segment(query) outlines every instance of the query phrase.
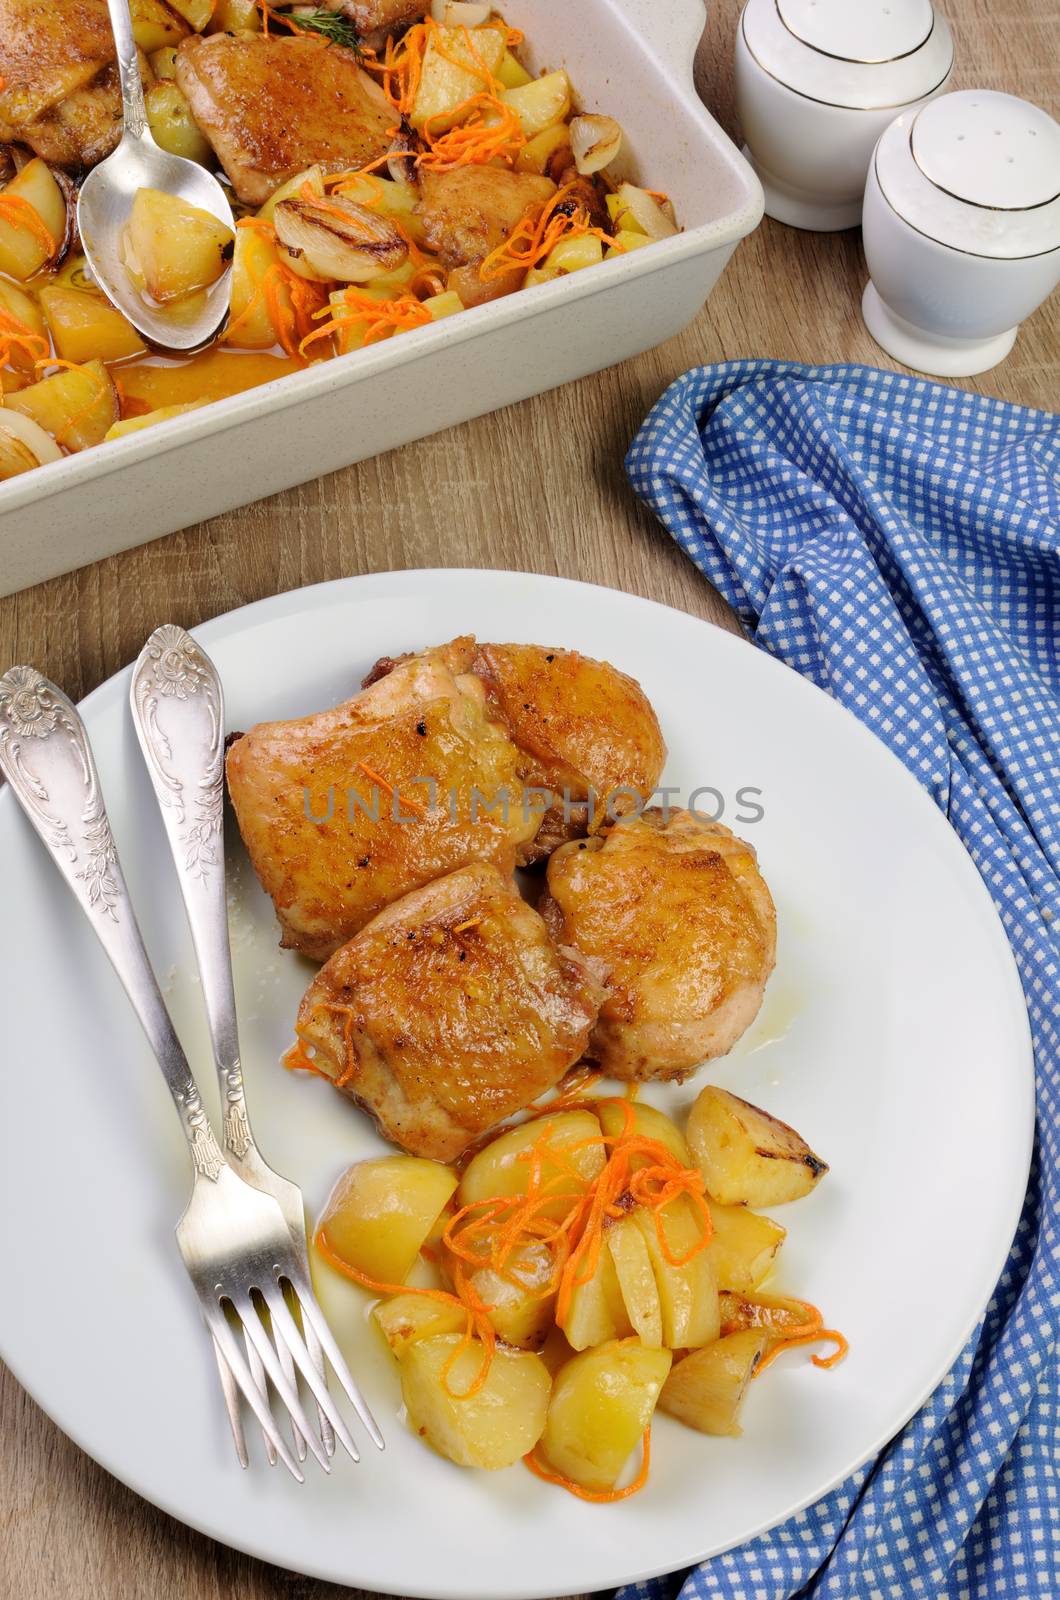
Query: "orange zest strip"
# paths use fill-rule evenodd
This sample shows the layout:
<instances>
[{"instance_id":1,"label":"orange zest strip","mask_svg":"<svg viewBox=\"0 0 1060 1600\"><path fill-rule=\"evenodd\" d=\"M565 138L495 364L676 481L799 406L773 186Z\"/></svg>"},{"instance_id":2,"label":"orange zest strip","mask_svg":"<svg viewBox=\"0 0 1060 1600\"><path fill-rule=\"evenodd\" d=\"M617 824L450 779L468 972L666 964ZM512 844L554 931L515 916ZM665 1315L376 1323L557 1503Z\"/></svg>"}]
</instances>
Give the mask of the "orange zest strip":
<instances>
[{"instance_id":1,"label":"orange zest strip","mask_svg":"<svg viewBox=\"0 0 1060 1600\"><path fill-rule=\"evenodd\" d=\"M45 250L49 259L56 253L59 243L53 236L34 206L22 196L0 193L0 220L19 231L25 231L33 234Z\"/></svg>"},{"instance_id":2,"label":"orange zest strip","mask_svg":"<svg viewBox=\"0 0 1060 1600\"><path fill-rule=\"evenodd\" d=\"M640 1468L634 1480L626 1488L600 1491L587 1489L563 1475L550 1470L542 1464L534 1450L523 1458L524 1463L534 1475L544 1481L558 1486L582 1500L597 1504L613 1503L624 1500L639 1492L645 1485L650 1469L650 1452L651 1430L650 1424L645 1430L642 1442L642 1459Z\"/></svg>"}]
</instances>

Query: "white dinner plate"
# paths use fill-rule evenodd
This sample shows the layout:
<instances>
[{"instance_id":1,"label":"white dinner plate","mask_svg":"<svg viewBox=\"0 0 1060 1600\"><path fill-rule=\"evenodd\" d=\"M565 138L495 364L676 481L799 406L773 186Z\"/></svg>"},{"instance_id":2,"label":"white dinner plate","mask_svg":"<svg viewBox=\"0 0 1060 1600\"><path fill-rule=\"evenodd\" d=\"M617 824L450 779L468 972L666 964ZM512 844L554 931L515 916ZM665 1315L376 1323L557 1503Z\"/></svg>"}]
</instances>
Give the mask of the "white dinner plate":
<instances>
[{"instance_id":1,"label":"white dinner plate","mask_svg":"<svg viewBox=\"0 0 1060 1600\"><path fill-rule=\"evenodd\" d=\"M658 711L670 751L665 780L682 792L712 788L725 800L724 820L753 842L778 905L779 957L760 1018L730 1057L651 1099L682 1114L704 1082L717 1081L796 1125L832 1169L812 1197L782 1209L789 1233L775 1287L811 1298L851 1340L847 1361L824 1373L800 1349L785 1355L749 1394L741 1439L707 1438L659 1417L648 1488L617 1506L589 1506L515 1468L493 1475L459 1469L432 1455L402 1421L397 1373L366 1317L367 1296L321 1270L321 1297L387 1437L387 1449L297 1483L265 1464L258 1438L249 1472L236 1465L210 1349L172 1235L190 1189L186 1157L163 1082L106 959L9 794L0 794L0 950L5 1020L4 1106L0 1124L0 1230L6 1282L0 1304L0 1352L23 1384L73 1440L141 1495L210 1536L281 1566L368 1590L452 1600L513 1600L597 1590L696 1561L747 1540L817 1499L880 1448L923 1402L953 1362L990 1296L1017 1224L1031 1152L1033 1077L1026 1015L1015 967L986 889L945 819L887 750L822 692L745 642L688 615L617 592L538 576L451 570L354 578L265 600L196 630L225 679L228 729L326 707L349 695L376 657L474 631L484 639L553 642L610 660L639 679ZM368 1120L324 1083L280 1068L310 964L278 949L275 921L238 844L229 846L236 979L250 1110L266 1159L298 1182L314 1215L345 1165L383 1148ZM91 693L83 707L134 901L209 1107L215 1090L189 940L163 834L129 721L127 670Z\"/></svg>"}]
</instances>

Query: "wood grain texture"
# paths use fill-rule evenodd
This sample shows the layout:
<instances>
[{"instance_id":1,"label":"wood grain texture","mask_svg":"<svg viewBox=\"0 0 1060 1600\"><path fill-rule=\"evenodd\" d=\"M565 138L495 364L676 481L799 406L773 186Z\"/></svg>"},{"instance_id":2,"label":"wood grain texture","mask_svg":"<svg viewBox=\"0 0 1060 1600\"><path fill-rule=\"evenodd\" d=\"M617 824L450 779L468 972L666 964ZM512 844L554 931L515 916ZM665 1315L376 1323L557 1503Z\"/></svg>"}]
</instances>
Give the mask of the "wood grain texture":
<instances>
[{"instance_id":1,"label":"wood grain texture","mask_svg":"<svg viewBox=\"0 0 1060 1600\"><path fill-rule=\"evenodd\" d=\"M865 272L857 231L815 237L767 221L738 251L708 305L684 334L626 365L0 601L0 671L18 661L33 662L77 699L133 658L150 631L164 620L190 625L272 593L348 574L397 568L470 565L557 573L637 592L734 627L724 605L628 492L622 469L623 452L643 415L669 381L691 364L747 356L892 365L866 334L858 313ZM222 1600L319 1600L351 1593L266 1566L191 1533L126 1490L68 1441L5 1372L0 1381L0 1594L27 1600L171 1600ZM944 0L957 42L958 86L988 85L1023 95L1056 114L1060 108L1060 0ZM1060 374L1060 294L1023 326L1013 353L1000 369L961 385L1021 403L1055 408ZM731 56L739 0L715 0L696 66L701 92L729 133L738 134L732 107Z\"/></svg>"}]
</instances>

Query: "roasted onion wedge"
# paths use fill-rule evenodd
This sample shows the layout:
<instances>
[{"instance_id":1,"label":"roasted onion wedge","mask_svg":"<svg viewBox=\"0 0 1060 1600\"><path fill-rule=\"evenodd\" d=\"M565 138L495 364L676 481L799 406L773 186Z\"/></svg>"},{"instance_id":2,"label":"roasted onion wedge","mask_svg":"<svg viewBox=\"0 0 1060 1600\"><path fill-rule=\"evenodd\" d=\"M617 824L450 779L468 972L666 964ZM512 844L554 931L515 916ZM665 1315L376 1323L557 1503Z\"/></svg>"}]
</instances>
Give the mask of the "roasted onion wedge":
<instances>
[{"instance_id":1,"label":"roasted onion wedge","mask_svg":"<svg viewBox=\"0 0 1060 1600\"><path fill-rule=\"evenodd\" d=\"M390 220L361 205L335 194L318 201L300 198L288 198L276 206L273 216L279 251L292 270L309 280L363 283L402 267L408 255L408 242Z\"/></svg>"}]
</instances>

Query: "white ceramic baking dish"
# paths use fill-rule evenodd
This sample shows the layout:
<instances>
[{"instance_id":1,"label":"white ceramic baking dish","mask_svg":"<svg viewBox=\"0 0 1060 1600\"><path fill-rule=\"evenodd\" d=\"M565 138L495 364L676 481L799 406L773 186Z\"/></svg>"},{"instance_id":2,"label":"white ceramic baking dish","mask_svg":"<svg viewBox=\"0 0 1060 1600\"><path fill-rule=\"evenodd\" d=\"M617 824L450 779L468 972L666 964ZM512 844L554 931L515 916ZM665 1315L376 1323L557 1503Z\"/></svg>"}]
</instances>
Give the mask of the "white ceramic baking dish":
<instances>
[{"instance_id":1,"label":"white ceramic baking dish","mask_svg":"<svg viewBox=\"0 0 1060 1600\"><path fill-rule=\"evenodd\" d=\"M504 0L504 17L526 32L530 65L566 67L584 108L607 110L621 121L626 133L625 175L670 193L685 231L647 249L272 382L129 437L40 468L0 485L0 595L16 590L585 375L648 349L684 328L704 303L739 240L755 228L762 215L763 195L756 176L701 104L693 86L692 63L705 20L701 0Z\"/></svg>"}]
</instances>

